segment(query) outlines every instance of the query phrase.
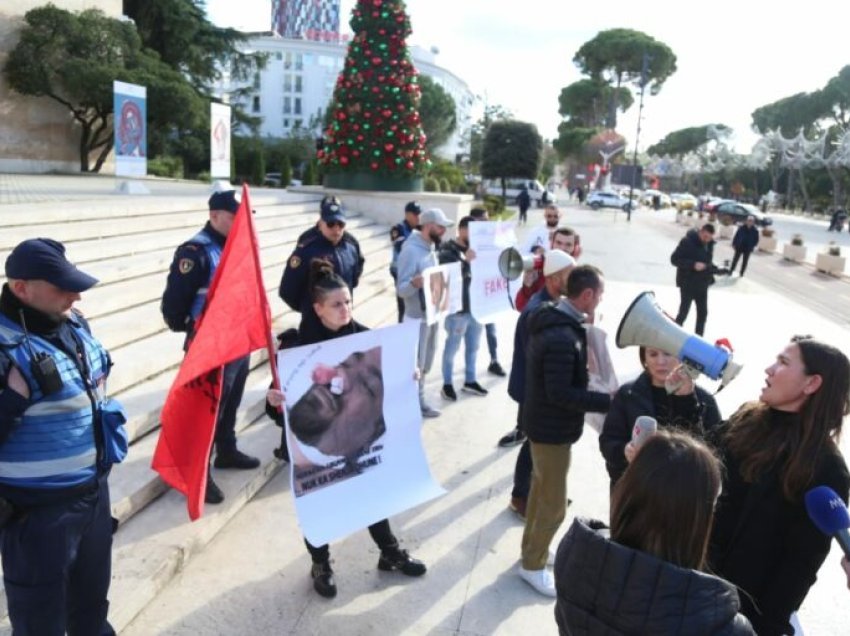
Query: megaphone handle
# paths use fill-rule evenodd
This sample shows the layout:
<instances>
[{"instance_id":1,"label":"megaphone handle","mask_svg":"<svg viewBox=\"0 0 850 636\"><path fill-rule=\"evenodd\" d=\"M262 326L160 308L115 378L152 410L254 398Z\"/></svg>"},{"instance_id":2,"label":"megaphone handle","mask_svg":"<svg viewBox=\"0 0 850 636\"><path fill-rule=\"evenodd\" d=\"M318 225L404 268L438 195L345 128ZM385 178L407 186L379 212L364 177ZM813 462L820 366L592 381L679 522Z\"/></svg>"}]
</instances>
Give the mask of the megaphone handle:
<instances>
[{"instance_id":1,"label":"megaphone handle","mask_svg":"<svg viewBox=\"0 0 850 636\"><path fill-rule=\"evenodd\" d=\"M696 380L700 374L700 371L686 361L681 364L682 369L692 381ZM665 388L669 396L675 394L685 383L684 378L677 381L670 383L665 382Z\"/></svg>"}]
</instances>

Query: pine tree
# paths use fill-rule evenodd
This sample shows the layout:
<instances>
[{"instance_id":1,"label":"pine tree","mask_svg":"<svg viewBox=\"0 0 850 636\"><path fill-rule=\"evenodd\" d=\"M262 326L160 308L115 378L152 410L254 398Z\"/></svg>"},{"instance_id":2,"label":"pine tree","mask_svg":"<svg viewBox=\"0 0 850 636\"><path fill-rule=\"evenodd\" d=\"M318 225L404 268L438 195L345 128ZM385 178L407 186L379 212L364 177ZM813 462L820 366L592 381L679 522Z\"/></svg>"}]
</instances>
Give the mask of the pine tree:
<instances>
[{"instance_id":1,"label":"pine tree","mask_svg":"<svg viewBox=\"0 0 850 636\"><path fill-rule=\"evenodd\" d=\"M350 24L355 35L349 45L344 67L337 80L332 104L331 121L325 133L325 147L317 153L327 173L351 172L401 178L421 176L430 165L425 146L425 139L418 109L421 94L418 82L418 73L412 63L406 40L412 31L403 0L359 0L353 10Z\"/></svg>"}]
</instances>

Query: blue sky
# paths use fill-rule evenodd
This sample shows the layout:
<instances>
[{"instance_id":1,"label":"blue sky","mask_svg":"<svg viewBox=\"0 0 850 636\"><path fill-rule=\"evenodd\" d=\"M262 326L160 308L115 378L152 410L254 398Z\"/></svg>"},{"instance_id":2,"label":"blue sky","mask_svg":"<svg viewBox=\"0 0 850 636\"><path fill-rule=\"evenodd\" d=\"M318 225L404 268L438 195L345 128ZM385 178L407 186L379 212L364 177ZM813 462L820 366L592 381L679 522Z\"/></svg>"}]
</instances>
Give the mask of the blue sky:
<instances>
[{"instance_id":1,"label":"blue sky","mask_svg":"<svg viewBox=\"0 0 850 636\"><path fill-rule=\"evenodd\" d=\"M703 3L654 0L609 0L604 3L566 3L561 0L525 0L520 3L503 0L407 0L413 31L409 43L439 48L438 62L463 79L482 100L509 108L517 118L535 123L545 138L555 137L560 117L557 112L559 90L582 77L571 60L580 46L606 28L638 29L667 44L677 56L678 69L657 96L646 96L640 142L642 150L675 129L712 123L727 124L736 130L735 144L739 152L748 152L756 137L749 131L751 111L790 94L819 89L850 60L846 12L837 8L841 3L817 0L800 3L765 4L744 0L718 0ZM206 0L213 22L249 30L264 30L270 27L270 0ZM636 134L637 102L618 122L618 131L632 143ZM341 0L343 33L349 32L348 21L355 0Z\"/></svg>"}]
</instances>

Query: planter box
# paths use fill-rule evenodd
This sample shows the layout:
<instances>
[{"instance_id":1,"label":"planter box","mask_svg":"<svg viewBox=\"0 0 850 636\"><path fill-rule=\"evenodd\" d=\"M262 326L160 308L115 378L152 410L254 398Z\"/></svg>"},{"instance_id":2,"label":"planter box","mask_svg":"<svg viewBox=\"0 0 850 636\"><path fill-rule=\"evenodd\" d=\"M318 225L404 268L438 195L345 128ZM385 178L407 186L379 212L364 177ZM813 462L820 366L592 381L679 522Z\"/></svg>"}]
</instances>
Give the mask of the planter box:
<instances>
[{"instance_id":1,"label":"planter box","mask_svg":"<svg viewBox=\"0 0 850 636\"><path fill-rule=\"evenodd\" d=\"M845 257L841 256L835 256L825 253L817 253L815 264L817 270L835 276L841 276L844 272L846 261Z\"/></svg>"},{"instance_id":2,"label":"planter box","mask_svg":"<svg viewBox=\"0 0 850 636\"><path fill-rule=\"evenodd\" d=\"M682 213L677 213L675 219L675 223L680 224L684 224L687 217Z\"/></svg>"},{"instance_id":3,"label":"planter box","mask_svg":"<svg viewBox=\"0 0 850 636\"><path fill-rule=\"evenodd\" d=\"M783 246L783 259L799 263L805 262L806 252L806 248L802 245L795 245L788 243Z\"/></svg>"},{"instance_id":4,"label":"planter box","mask_svg":"<svg viewBox=\"0 0 850 636\"><path fill-rule=\"evenodd\" d=\"M729 240L733 238L735 231L735 225L720 225L719 234L719 238L722 240Z\"/></svg>"},{"instance_id":5,"label":"planter box","mask_svg":"<svg viewBox=\"0 0 850 636\"><path fill-rule=\"evenodd\" d=\"M777 241L776 237L766 237L762 235L759 239L759 242L757 248L759 251L768 252L775 252L777 247Z\"/></svg>"}]
</instances>

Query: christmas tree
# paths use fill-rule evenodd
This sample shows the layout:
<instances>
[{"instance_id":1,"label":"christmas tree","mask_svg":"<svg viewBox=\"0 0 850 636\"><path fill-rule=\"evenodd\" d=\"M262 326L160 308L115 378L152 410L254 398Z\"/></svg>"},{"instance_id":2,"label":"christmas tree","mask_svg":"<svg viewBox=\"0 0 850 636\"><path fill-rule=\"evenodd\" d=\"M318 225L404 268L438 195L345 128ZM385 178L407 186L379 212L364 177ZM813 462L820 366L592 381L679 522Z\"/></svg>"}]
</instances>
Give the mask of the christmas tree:
<instances>
[{"instance_id":1,"label":"christmas tree","mask_svg":"<svg viewBox=\"0 0 850 636\"><path fill-rule=\"evenodd\" d=\"M330 123L325 132L325 144L318 154L328 176L326 184L341 187L356 187L345 175L367 175L372 177L360 181L373 190L378 181L391 184L379 189L396 189L391 182L406 183L416 182L430 164L425 147L425 138L418 110L421 95L417 77L418 73L412 63L405 39L412 33L403 0L359 0L352 12L350 26L355 34L349 45L344 67L338 78L334 92Z\"/></svg>"}]
</instances>

